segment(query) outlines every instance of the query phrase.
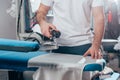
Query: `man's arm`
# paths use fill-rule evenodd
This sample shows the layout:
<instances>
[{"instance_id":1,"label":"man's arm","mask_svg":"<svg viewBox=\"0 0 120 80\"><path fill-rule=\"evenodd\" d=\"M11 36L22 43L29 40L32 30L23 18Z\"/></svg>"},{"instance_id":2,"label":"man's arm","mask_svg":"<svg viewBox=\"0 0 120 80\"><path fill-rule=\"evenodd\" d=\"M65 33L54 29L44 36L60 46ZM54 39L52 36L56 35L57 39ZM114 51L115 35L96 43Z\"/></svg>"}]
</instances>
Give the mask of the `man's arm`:
<instances>
[{"instance_id":1,"label":"man's arm","mask_svg":"<svg viewBox=\"0 0 120 80\"><path fill-rule=\"evenodd\" d=\"M91 48L86 52L84 56L89 55L89 53L92 57L93 58L97 59L100 58L101 58L101 54L102 54L100 50L101 42L104 32L104 16L103 7L93 7L92 10L94 21L94 36Z\"/></svg>"},{"instance_id":2,"label":"man's arm","mask_svg":"<svg viewBox=\"0 0 120 80\"><path fill-rule=\"evenodd\" d=\"M103 8L101 7L96 7L94 8L93 9L94 24L94 36L92 45L97 47L100 48L102 37L103 39L104 29L104 15Z\"/></svg>"},{"instance_id":3,"label":"man's arm","mask_svg":"<svg viewBox=\"0 0 120 80\"><path fill-rule=\"evenodd\" d=\"M50 8L49 6L46 6L42 4L40 4L40 6L37 12L37 13L36 17L39 24L43 24L41 23L46 22L46 16Z\"/></svg>"},{"instance_id":4,"label":"man's arm","mask_svg":"<svg viewBox=\"0 0 120 80\"><path fill-rule=\"evenodd\" d=\"M51 24L46 21L46 16L50 8L50 7L43 4L40 4L40 6L37 12L36 19L37 17L37 21L40 26L42 34L47 37L50 38L51 37L50 30L51 29L57 30L56 29L56 27L55 26Z\"/></svg>"}]
</instances>

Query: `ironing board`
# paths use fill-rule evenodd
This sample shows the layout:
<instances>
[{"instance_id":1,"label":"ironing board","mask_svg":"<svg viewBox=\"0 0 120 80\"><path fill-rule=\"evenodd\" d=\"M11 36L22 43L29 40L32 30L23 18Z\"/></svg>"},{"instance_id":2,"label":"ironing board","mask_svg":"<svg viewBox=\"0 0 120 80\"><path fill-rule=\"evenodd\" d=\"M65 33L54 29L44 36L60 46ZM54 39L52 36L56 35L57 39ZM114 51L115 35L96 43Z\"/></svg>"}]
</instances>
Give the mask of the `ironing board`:
<instances>
[{"instance_id":1,"label":"ironing board","mask_svg":"<svg viewBox=\"0 0 120 80\"><path fill-rule=\"evenodd\" d=\"M0 39L0 47L1 45L0 50L0 69L6 69L10 70L23 71L29 70L30 71L35 71L35 70L39 68L37 67L28 67L28 61L32 58L33 58L37 56L48 54L49 54L49 53L41 51L38 50L38 47L40 47L39 44L33 42L25 41L12 40L6 39ZM105 62L104 61L102 66L101 64L89 64L84 67L84 71L100 71L104 68L103 67L104 64L105 66ZM27 48L30 47L30 49ZM24 49L19 49L22 48ZM7 46L8 44L8 48Z\"/></svg>"}]
</instances>

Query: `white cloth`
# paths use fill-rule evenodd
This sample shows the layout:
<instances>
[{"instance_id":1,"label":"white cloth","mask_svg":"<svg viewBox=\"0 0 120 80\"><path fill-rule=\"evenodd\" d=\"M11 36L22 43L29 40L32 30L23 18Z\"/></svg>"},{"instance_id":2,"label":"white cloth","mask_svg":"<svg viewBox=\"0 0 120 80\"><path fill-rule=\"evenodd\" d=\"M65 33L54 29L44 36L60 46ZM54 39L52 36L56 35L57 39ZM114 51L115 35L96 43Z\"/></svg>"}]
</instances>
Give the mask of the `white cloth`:
<instances>
[{"instance_id":1,"label":"white cloth","mask_svg":"<svg viewBox=\"0 0 120 80\"><path fill-rule=\"evenodd\" d=\"M80 72L81 73L80 69L74 69L64 68L60 68L56 69L55 67L55 69L51 68L53 69L49 68L44 67L46 68L41 67L43 68L40 67L34 74L33 76L33 80L82 80L80 74L81 76Z\"/></svg>"},{"instance_id":2,"label":"white cloth","mask_svg":"<svg viewBox=\"0 0 120 80\"><path fill-rule=\"evenodd\" d=\"M100 60L91 59L90 55L89 57L85 57L85 58L79 55L74 55L64 54L54 53L50 53L52 54L41 55L33 58L29 60L28 65L28 67L39 67L39 69L35 72L33 76L33 80L82 80L82 76L83 70L85 65L90 64L98 64L103 63L102 59Z\"/></svg>"},{"instance_id":3,"label":"white cloth","mask_svg":"<svg viewBox=\"0 0 120 80\"><path fill-rule=\"evenodd\" d=\"M103 0L41 0L41 3L47 6L51 6L51 4L53 8L53 12L54 18L53 23L61 33L61 37L58 39L57 40L58 44L61 46L76 46L89 43L91 42L93 36L91 31L90 28L90 19L91 11L92 7L103 6L104 3Z\"/></svg>"},{"instance_id":4,"label":"white cloth","mask_svg":"<svg viewBox=\"0 0 120 80\"><path fill-rule=\"evenodd\" d=\"M38 56L29 60L29 67L34 67L32 66L40 67L34 74L33 76L33 80L82 80L82 74L84 66L84 64L85 60L83 60L81 61L82 56L74 55L64 54L52 53L50 54L49 54ZM42 67L39 66L43 65ZM58 66L53 66L56 65Z\"/></svg>"}]
</instances>

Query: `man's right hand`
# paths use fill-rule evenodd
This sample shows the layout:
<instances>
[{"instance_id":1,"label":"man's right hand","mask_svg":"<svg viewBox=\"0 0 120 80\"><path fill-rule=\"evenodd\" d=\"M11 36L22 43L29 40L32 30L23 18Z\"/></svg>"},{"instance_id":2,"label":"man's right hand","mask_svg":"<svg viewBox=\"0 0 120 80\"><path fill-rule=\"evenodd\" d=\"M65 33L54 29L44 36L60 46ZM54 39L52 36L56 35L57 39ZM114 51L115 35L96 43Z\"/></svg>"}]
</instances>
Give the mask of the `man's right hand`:
<instances>
[{"instance_id":1,"label":"man's right hand","mask_svg":"<svg viewBox=\"0 0 120 80\"><path fill-rule=\"evenodd\" d=\"M52 35L50 33L51 30L54 30L59 31L55 29L57 28L52 24L47 22L46 21L46 16L50 8L50 6L47 6L41 3L39 8L37 12L36 19L37 17L37 22L39 23L41 30L42 34L47 37L50 38Z\"/></svg>"},{"instance_id":2,"label":"man's right hand","mask_svg":"<svg viewBox=\"0 0 120 80\"><path fill-rule=\"evenodd\" d=\"M51 29L52 30L54 30L58 31L54 25L50 23L44 22L42 22L41 26L40 24L41 31L43 35L49 38L53 36L50 34Z\"/></svg>"}]
</instances>

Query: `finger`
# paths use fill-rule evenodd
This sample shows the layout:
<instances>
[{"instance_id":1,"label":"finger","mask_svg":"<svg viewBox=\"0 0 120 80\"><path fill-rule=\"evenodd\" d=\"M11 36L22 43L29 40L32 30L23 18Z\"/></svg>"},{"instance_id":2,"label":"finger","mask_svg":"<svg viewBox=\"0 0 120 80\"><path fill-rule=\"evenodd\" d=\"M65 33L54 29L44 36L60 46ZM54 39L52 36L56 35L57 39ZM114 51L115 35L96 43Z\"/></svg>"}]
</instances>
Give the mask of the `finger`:
<instances>
[{"instance_id":1,"label":"finger","mask_svg":"<svg viewBox=\"0 0 120 80\"><path fill-rule=\"evenodd\" d=\"M47 32L47 37L50 38L51 38L52 35L51 34L49 30Z\"/></svg>"},{"instance_id":2,"label":"finger","mask_svg":"<svg viewBox=\"0 0 120 80\"><path fill-rule=\"evenodd\" d=\"M98 57L98 52L95 51L95 55L94 58L97 59Z\"/></svg>"},{"instance_id":3,"label":"finger","mask_svg":"<svg viewBox=\"0 0 120 80\"><path fill-rule=\"evenodd\" d=\"M55 26L53 24L49 24L50 28L54 30L57 30Z\"/></svg>"},{"instance_id":4,"label":"finger","mask_svg":"<svg viewBox=\"0 0 120 80\"><path fill-rule=\"evenodd\" d=\"M99 52L99 58L100 60L103 56L101 50Z\"/></svg>"},{"instance_id":5,"label":"finger","mask_svg":"<svg viewBox=\"0 0 120 80\"><path fill-rule=\"evenodd\" d=\"M91 56L94 60L95 58L95 52L91 52Z\"/></svg>"},{"instance_id":6,"label":"finger","mask_svg":"<svg viewBox=\"0 0 120 80\"><path fill-rule=\"evenodd\" d=\"M49 38L51 37L51 35L49 31L49 29L45 31L44 31L43 35Z\"/></svg>"},{"instance_id":7,"label":"finger","mask_svg":"<svg viewBox=\"0 0 120 80\"><path fill-rule=\"evenodd\" d=\"M98 55L99 56L97 51L95 51L95 55L94 58L97 59L98 59Z\"/></svg>"},{"instance_id":8,"label":"finger","mask_svg":"<svg viewBox=\"0 0 120 80\"><path fill-rule=\"evenodd\" d=\"M83 56L85 57L89 55L89 50L85 52Z\"/></svg>"},{"instance_id":9,"label":"finger","mask_svg":"<svg viewBox=\"0 0 120 80\"><path fill-rule=\"evenodd\" d=\"M49 38L52 36L47 32L43 35Z\"/></svg>"},{"instance_id":10,"label":"finger","mask_svg":"<svg viewBox=\"0 0 120 80\"><path fill-rule=\"evenodd\" d=\"M102 54L101 51L99 51L95 54L95 56L96 54L95 59L101 59L102 58Z\"/></svg>"},{"instance_id":11,"label":"finger","mask_svg":"<svg viewBox=\"0 0 120 80\"><path fill-rule=\"evenodd\" d=\"M99 54L98 59L101 59L102 57L101 52L97 53Z\"/></svg>"}]
</instances>

